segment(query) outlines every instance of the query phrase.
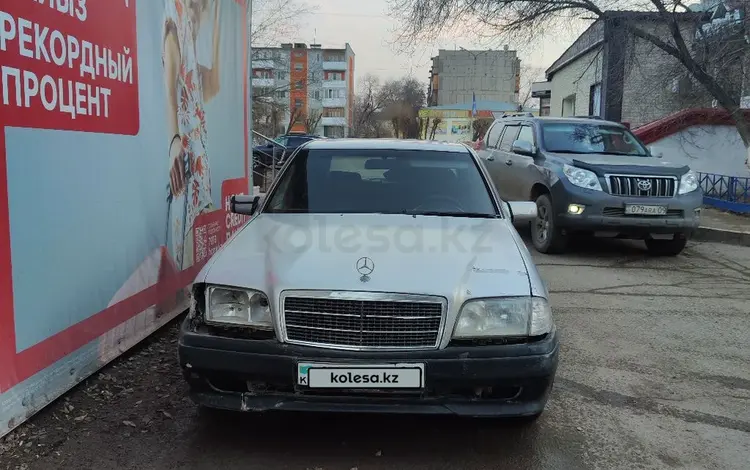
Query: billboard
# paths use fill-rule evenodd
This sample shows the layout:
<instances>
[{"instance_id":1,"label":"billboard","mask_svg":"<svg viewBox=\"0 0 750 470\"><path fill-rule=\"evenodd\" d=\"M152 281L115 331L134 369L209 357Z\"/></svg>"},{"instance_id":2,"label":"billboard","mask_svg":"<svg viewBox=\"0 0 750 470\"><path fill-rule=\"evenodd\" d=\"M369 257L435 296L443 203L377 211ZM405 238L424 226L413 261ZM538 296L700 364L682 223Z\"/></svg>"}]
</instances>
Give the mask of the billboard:
<instances>
[{"instance_id":1,"label":"billboard","mask_svg":"<svg viewBox=\"0 0 750 470\"><path fill-rule=\"evenodd\" d=\"M0 436L8 432L32 414L180 313L186 306L186 289L207 259L246 219L227 212L229 196L249 192L249 109L248 105L249 1L243 0L13 0L0 4Z\"/></svg>"}]
</instances>

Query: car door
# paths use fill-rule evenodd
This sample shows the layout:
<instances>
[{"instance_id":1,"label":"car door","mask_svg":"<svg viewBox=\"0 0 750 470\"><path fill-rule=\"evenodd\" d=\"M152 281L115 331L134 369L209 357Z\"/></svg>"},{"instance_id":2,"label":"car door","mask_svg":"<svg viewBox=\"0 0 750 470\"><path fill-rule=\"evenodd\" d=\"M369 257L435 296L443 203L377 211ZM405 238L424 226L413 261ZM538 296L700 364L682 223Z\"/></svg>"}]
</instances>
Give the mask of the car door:
<instances>
[{"instance_id":1,"label":"car door","mask_svg":"<svg viewBox=\"0 0 750 470\"><path fill-rule=\"evenodd\" d=\"M512 190L514 199L519 200L528 200L531 192L531 188L536 181L537 174L535 160L533 156L519 154L511 150L509 154L511 162L510 168L510 172L513 176L513 183ZM522 123L518 134L515 138L515 141L525 141L531 144L533 149L537 149L536 141L532 125L528 123Z\"/></svg>"},{"instance_id":2,"label":"car door","mask_svg":"<svg viewBox=\"0 0 750 470\"><path fill-rule=\"evenodd\" d=\"M504 191L508 200L517 200L520 190L517 180L517 167L513 165L514 161L511 149L513 143L516 139L520 130L520 123L514 122L506 125L496 150L497 171L499 175L498 179L500 184L504 186Z\"/></svg>"},{"instance_id":3,"label":"car door","mask_svg":"<svg viewBox=\"0 0 750 470\"><path fill-rule=\"evenodd\" d=\"M502 122L496 121L488 131L482 148L477 152L481 161L486 168L491 178L493 183L496 187L500 196L504 199L506 198L500 179L502 175L500 164L497 159L497 146L503 132L504 126Z\"/></svg>"}]
</instances>

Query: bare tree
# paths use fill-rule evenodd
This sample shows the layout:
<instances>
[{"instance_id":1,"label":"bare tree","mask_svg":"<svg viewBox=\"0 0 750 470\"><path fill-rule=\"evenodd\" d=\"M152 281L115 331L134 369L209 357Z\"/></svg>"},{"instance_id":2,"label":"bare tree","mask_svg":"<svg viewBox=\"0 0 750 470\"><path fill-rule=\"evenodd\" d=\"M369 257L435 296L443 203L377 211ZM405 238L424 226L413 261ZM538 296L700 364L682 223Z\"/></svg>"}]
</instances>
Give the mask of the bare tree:
<instances>
[{"instance_id":1,"label":"bare tree","mask_svg":"<svg viewBox=\"0 0 750 470\"><path fill-rule=\"evenodd\" d=\"M521 83L518 103L522 110L530 107L534 104L532 94L532 83L545 80L545 69L542 67L526 65L522 65L520 74L521 78Z\"/></svg>"},{"instance_id":2,"label":"bare tree","mask_svg":"<svg viewBox=\"0 0 750 470\"><path fill-rule=\"evenodd\" d=\"M356 137L374 137L378 130L377 125L378 121L377 116L379 112L383 110L388 100L386 95L383 91L379 78L373 74L369 74L364 76L358 88L359 91L355 97L354 112L352 135Z\"/></svg>"},{"instance_id":3,"label":"bare tree","mask_svg":"<svg viewBox=\"0 0 750 470\"><path fill-rule=\"evenodd\" d=\"M694 12L681 0L390 0L394 15L401 20L402 28L401 41L413 41L471 23L494 31L501 37L518 41L537 40L539 35L568 21L581 18L606 21L612 18L611 11L624 9L651 13L657 28L664 29L667 34L659 34L643 26L642 22L628 19L628 15L620 15L618 19L630 35L651 44L677 61L692 78L706 90L720 107L724 108L732 117L748 153L746 163L750 168L750 125L741 111L741 97L732 89L734 80L724 81L726 66L731 62L747 63L750 50L748 43L748 14L750 10L745 1L734 0L723 2L721 8L728 7L740 12L734 19L726 24L706 27L706 15ZM693 21L694 28L682 27L685 21Z\"/></svg>"},{"instance_id":4,"label":"bare tree","mask_svg":"<svg viewBox=\"0 0 750 470\"><path fill-rule=\"evenodd\" d=\"M308 134L314 134L316 131L323 117L321 111L316 109L312 109L307 115L304 120L305 132Z\"/></svg>"},{"instance_id":5,"label":"bare tree","mask_svg":"<svg viewBox=\"0 0 750 470\"><path fill-rule=\"evenodd\" d=\"M300 0L253 0L252 11L251 43L253 46L276 45L280 40L294 35L298 30L302 20L312 12L308 4Z\"/></svg>"}]
</instances>

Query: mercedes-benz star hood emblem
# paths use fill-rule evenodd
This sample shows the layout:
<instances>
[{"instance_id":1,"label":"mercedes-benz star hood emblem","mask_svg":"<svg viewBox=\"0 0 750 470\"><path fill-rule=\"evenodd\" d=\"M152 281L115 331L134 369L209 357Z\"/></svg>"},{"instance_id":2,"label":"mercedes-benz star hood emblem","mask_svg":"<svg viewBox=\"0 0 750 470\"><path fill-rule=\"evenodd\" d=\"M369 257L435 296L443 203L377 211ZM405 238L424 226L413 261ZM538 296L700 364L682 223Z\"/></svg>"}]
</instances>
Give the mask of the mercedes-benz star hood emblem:
<instances>
[{"instance_id":1,"label":"mercedes-benz star hood emblem","mask_svg":"<svg viewBox=\"0 0 750 470\"><path fill-rule=\"evenodd\" d=\"M360 280L363 282L368 282L370 279L370 275L374 270L374 262L368 257L362 257L357 261L356 266L357 271L361 274Z\"/></svg>"}]
</instances>

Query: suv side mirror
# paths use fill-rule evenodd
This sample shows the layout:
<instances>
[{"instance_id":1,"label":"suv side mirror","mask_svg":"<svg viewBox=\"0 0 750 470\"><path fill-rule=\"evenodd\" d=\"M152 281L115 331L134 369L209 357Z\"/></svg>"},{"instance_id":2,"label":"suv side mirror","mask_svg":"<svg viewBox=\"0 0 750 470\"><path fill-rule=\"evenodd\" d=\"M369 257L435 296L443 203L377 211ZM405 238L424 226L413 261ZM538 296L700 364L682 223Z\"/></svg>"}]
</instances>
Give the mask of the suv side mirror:
<instances>
[{"instance_id":1,"label":"suv side mirror","mask_svg":"<svg viewBox=\"0 0 750 470\"><path fill-rule=\"evenodd\" d=\"M521 155L529 156L533 157L535 154L533 144L527 141L523 140L517 140L512 144L511 151L514 153Z\"/></svg>"},{"instance_id":2,"label":"suv side mirror","mask_svg":"<svg viewBox=\"0 0 750 470\"><path fill-rule=\"evenodd\" d=\"M230 201L230 212L240 214L251 216L256 212L260 204L260 196L240 195L232 195Z\"/></svg>"},{"instance_id":3,"label":"suv side mirror","mask_svg":"<svg viewBox=\"0 0 750 470\"><path fill-rule=\"evenodd\" d=\"M511 221L515 224L523 224L532 222L538 217L538 208L536 202L524 201L512 201L507 203L511 213Z\"/></svg>"}]
</instances>

